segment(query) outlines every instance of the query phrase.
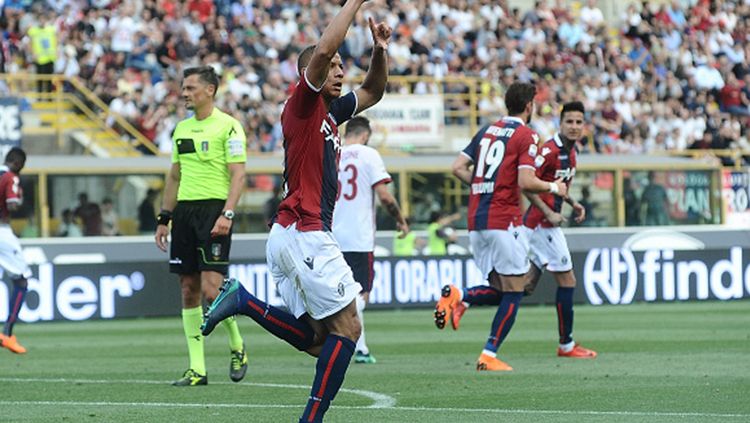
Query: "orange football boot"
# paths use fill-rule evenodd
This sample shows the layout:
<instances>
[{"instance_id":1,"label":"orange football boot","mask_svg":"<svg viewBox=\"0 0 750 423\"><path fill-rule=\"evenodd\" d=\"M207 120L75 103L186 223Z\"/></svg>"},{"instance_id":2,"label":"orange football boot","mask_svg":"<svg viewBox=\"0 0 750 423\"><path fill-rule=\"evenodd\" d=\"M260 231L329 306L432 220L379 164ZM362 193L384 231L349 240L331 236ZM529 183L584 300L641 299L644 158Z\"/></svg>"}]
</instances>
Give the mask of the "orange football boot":
<instances>
[{"instance_id":1,"label":"orange football boot","mask_svg":"<svg viewBox=\"0 0 750 423\"><path fill-rule=\"evenodd\" d=\"M476 365L477 371L512 371L513 369L511 366L495 357L492 357L484 353L482 353L479 357Z\"/></svg>"},{"instance_id":2,"label":"orange football boot","mask_svg":"<svg viewBox=\"0 0 750 423\"><path fill-rule=\"evenodd\" d=\"M23 354L27 352L26 348L19 344L14 334L9 337L3 334L0 334L0 345L14 353L19 354Z\"/></svg>"},{"instance_id":3,"label":"orange football boot","mask_svg":"<svg viewBox=\"0 0 750 423\"><path fill-rule=\"evenodd\" d=\"M576 343L574 347L570 352L565 352L559 347L556 354L560 357L581 358L588 359L592 359L597 357L597 353L594 351L583 347Z\"/></svg>"},{"instance_id":4,"label":"orange football boot","mask_svg":"<svg viewBox=\"0 0 750 423\"><path fill-rule=\"evenodd\" d=\"M434 317L435 323L438 329L444 329L446 323L446 319L449 318L453 319L453 311L456 306L461 303L460 298L461 295L459 290L452 285L446 285L442 288L441 297L435 307ZM455 330L457 327L457 323L454 328Z\"/></svg>"}]
</instances>

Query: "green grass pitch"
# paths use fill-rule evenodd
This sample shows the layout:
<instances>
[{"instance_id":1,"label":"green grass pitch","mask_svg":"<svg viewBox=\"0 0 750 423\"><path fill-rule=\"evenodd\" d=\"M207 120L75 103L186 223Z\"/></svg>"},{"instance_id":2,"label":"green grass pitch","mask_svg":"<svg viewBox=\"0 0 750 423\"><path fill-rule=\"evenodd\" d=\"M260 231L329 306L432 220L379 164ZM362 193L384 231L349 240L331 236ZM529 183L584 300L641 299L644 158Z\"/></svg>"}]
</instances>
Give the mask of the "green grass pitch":
<instances>
[{"instance_id":1,"label":"green grass pitch","mask_svg":"<svg viewBox=\"0 0 750 423\"><path fill-rule=\"evenodd\" d=\"M556 318L553 307L527 306L520 309L514 328L499 355L516 369L511 373L477 373L473 365L486 339L494 308L468 309L459 331L435 329L430 310L368 311L366 317L368 343L379 362L374 365L351 364L344 387L326 416L328 422L685 422L750 421L750 301L625 305L621 306L576 306L575 339L600 353L596 360L556 358ZM226 334L219 328L206 342L209 385L205 387L179 388L168 385L187 367L186 349L179 318L59 323L19 324L15 331L30 352L22 357L0 350L0 422L184 422L188 421L235 422L296 422L305 404L313 374L315 360L272 337L246 317L239 318L250 356L250 369L243 383L233 384L228 377L229 358Z\"/></svg>"}]
</instances>

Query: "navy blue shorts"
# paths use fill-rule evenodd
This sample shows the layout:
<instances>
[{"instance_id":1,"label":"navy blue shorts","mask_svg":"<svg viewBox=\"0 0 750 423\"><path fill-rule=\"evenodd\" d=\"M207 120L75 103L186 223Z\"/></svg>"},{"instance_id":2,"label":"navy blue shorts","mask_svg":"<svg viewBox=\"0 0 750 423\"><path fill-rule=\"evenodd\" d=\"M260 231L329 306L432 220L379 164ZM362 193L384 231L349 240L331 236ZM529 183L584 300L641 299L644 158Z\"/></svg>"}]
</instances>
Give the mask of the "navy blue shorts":
<instances>
[{"instance_id":1,"label":"navy blue shorts","mask_svg":"<svg viewBox=\"0 0 750 423\"><path fill-rule=\"evenodd\" d=\"M373 259L374 257L373 252L342 252L345 260L352 270L354 279L357 282L361 284L363 292L371 292L374 278Z\"/></svg>"}]
</instances>

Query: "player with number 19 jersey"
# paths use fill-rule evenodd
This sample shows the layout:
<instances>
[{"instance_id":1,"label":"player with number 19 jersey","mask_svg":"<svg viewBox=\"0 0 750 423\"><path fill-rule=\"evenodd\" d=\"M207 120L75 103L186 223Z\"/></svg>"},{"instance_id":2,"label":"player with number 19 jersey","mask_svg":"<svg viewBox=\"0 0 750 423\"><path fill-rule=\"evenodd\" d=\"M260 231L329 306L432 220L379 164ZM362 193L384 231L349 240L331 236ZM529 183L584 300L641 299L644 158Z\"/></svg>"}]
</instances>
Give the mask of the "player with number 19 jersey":
<instances>
[{"instance_id":1,"label":"player with number 19 jersey","mask_svg":"<svg viewBox=\"0 0 750 423\"><path fill-rule=\"evenodd\" d=\"M470 188L468 216L468 230L473 231L492 229L506 230L512 225L517 227L521 225L520 190L518 183L518 169L525 167L535 169L535 161L537 154L538 135L531 129L525 125L522 119L515 117L504 117L504 118L480 130L463 152L474 164L474 173Z\"/></svg>"}]
</instances>

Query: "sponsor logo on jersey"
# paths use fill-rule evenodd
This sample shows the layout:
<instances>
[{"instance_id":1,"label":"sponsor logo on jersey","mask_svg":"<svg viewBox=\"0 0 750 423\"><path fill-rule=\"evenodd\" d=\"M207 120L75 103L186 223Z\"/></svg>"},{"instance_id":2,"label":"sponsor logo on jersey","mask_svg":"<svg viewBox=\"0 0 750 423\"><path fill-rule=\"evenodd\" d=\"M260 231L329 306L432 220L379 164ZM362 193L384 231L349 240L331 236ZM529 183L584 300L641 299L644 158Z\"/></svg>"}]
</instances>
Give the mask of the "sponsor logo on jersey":
<instances>
[{"instance_id":1,"label":"sponsor logo on jersey","mask_svg":"<svg viewBox=\"0 0 750 423\"><path fill-rule=\"evenodd\" d=\"M555 179L562 178L566 181L572 179L573 176L575 176L575 168L569 168L565 169L560 169L555 172Z\"/></svg>"},{"instance_id":2,"label":"sponsor logo on jersey","mask_svg":"<svg viewBox=\"0 0 750 423\"><path fill-rule=\"evenodd\" d=\"M327 120L323 119L320 128L320 133L322 133L326 142L332 142L335 151L338 152L341 150L341 141L339 135L334 133L333 128L328 122Z\"/></svg>"},{"instance_id":3,"label":"sponsor logo on jersey","mask_svg":"<svg viewBox=\"0 0 750 423\"><path fill-rule=\"evenodd\" d=\"M537 155L538 148L536 144L531 144L529 147L528 154L532 157L536 157Z\"/></svg>"},{"instance_id":4,"label":"sponsor logo on jersey","mask_svg":"<svg viewBox=\"0 0 750 423\"><path fill-rule=\"evenodd\" d=\"M535 167L539 168L544 164L545 160L545 158L541 155L540 155L535 158Z\"/></svg>"},{"instance_id":5,"label":"sponsor logo on jersey","mask_svg":"<svg viewBox=\"0 0 750 423\"><path fill-rule=\"evenodd\" d=\"M201 141L201 151L205 153L208 152L209 148L209 141Z\"/></svg>"}]
</instances>

